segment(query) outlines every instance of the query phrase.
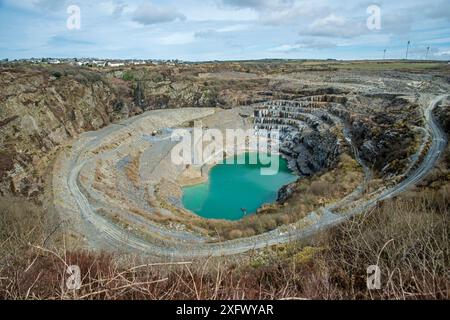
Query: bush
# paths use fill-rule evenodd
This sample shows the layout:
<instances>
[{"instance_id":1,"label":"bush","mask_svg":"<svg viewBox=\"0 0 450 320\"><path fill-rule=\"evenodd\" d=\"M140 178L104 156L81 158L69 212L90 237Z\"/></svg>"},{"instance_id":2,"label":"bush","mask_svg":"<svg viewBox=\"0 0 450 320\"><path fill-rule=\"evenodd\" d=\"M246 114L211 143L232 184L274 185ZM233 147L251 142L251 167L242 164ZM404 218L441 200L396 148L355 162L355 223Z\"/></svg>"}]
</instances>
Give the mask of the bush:
<instances>
[{"instance_id":1,"label":"bush","mask_svg":"<svg viewBox=\"0 0 450 320\"><path fill-rule=\"evenodd\" d=\"M62 77L62 73L59 71L54 71L53 73L52 71L52 76L54 76L56 78L60 78Z\"/></svg>"},{"instance_id":2,"label":"bush","mask_svg":"<svg viewBox=\"0 0 450 320\"><path fill-rule=\"evenodd\" d=\"M328 183L321 181L314 181L311 183L310 190L314 195L318 196L322 196L327 194L328 193L329 185Z\"/></svg>"},{"instance_id":3,"label":"bush","mask_svg":"<svg viewBox=\"0 0 450 320\"><path fill-rule=\"evenodd\" d=\"M228 239L234 239L241 238L243 236L243 232L241 230L233 229L235 230L231 230L228 235Z\"/></svg>"},{"instance_id":4,"label":"bush","mask_svg":"<svg viewBox=\"0 0 450 320\"><path fill-rule=\"evenodd\" d=\"M122 78L123 80L128 81L133 81L134 79L134 75L129 71L127 71L123 74Z\"/></svg>"},{"instance_id":5,"label":"bush","mask_svg":"<svg viewBox=\"0 0 450 320\"><path fill-rule=\"evenodd\" d=\"M0 256L4 257L10 254L17 255L23 249L27 249L30 243L42 243L47 239L46 230L46 224L49 218L45 216L43 210L37 205L23 198L7 197L0 197L0 242L2 245L0 248Z\"/></svg>"}]
</instances>

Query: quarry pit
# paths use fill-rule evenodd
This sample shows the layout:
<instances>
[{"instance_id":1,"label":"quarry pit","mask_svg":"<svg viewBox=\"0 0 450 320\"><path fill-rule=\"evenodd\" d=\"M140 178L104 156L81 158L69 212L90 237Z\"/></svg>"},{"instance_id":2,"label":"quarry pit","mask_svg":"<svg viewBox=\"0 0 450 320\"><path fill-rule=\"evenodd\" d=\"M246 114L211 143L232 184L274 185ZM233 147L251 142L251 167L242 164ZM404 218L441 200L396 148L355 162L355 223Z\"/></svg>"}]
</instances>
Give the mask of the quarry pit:
<instances>
[{"instance_id":1,"label":"quarry pit","mask_svg":"<svg viewBox=\"0 0 450 320\"><path fill-rule=\"evenodd\" d=\"M240 253L309 236L322 229L340 222L388 197L392 196L420 177L428 163L437 157L441 148L438 142L444 139L439 129L434 129L434 122L428 115L444 97L439 97L429 102L425 96L414 106L426 115L423 128L413 132L418 147L411 151L398 173L386 175L381 184L370 167L370 154L376 147L366 141L358 145L355 127L350 125L352 115L346 102L358 99L349 95L320 95L303 97L295 100L275 100L227 110L215 108L188 108L150 111L94 132L85 133L59 157L54 168L53 180L56 209L66 217L73 234L82 234L91 248L110 249L174 258L227 255ZM279 191L276 202L264 204L253 214L236 221L203 218L188 210L182 205L183 187L207 181L210 165L193 166L177 165L171 161L171 152L176 144L170 137L170 131L179 128L191 128L195 121L200 121L206 128L231 129L279 130L280 153L286 158L290 169L298 175L298 180L282 187ZM321 178L308 186L314 190L312 198L305 201L302 182L317 177ZM339 188L329 188L336 182Z\"/></svg>"},{"instance_id":2,"label":"quarry pit","mask_svg":"<svg viewBox=\"0 0 450 320\"><path fill-rule=\"evenodd\" d=\"M341 223L413 187L428 174L444 150L447 140L444 131L449 89L446 65L434 63L413 63L250 62L246 63L208 63L181 65L176 67L150 66L96 69L64 66L27 68L2 67L2 106L0 165L0 195L12 194L31 199L55 215L55 224L64 235L68 246L92 250L120 252L174 260L238 254L309 238L321 231ZM177 142L172 140L172 134L176 129L193 130L199 122L204 130L216 129L223 133L227 130L278 130L278 151L292 176L253 208L242 207L242 215L234 219L202 216L186 208L183 201L186 187L207 184L216 164L179 165L170 160ZM231 155L227 146L220 153L223 160ZM18 85L24 94L15 95ZM239 153L256 151L242 148Z\"/></svg>"}]
</instances>

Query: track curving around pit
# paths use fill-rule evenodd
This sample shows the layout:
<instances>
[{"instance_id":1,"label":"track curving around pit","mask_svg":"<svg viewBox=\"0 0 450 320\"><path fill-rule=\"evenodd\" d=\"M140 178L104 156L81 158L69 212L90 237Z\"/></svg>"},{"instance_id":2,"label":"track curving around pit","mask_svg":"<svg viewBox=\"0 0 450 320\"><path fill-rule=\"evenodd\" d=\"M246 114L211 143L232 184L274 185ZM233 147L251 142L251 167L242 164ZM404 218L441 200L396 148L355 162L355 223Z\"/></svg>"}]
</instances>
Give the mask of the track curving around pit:
<instances>
[{"instance_id":1,"label":"track curving around pit","mask_svg":"<svg viewBox=\"0 0 450 320\"><path fill-rule=\"evenodd\" d=\"M311 213L307 218L307 225L296 223L278 228L266 233L246 238L214 243L200 242L196 244L186 243L181 241L171 246L152 243L133 234L95 212L88 199L80 188L80 173L89 160L86 156L92 149L101 145L103 140L112 134L118 132L131 123L131 120L121 125L114 125L101 133L93 133L79 145L74 157L64 160L69 169L65 187L70 193L70 199L66 200L77 207L71 213L81 215L81 220L89 225L91 235L100 239L111 248L123 251L167 258L177 260L187 258L196 258L210 256L220 256L237 254L252 250L305 238L315 234L319 231L343 222L353 216L361 213L382 201L398 195L421 180L433 167L447 144L447 138L433 117L433 111L437 104L448 95L434 98L424 111L427 129L430 133L431 139L430 147L421 163L400 182L386 190L382 191L368 199L360 199L354 207L338 213L334 211L335 206L329 206ZM359 195L356 189L355 193L345 199L346 203L351 202ZM85 237L90 238L89 233ZM84 152L83 156L78 156Z\"/></svg>"}]
</instances>

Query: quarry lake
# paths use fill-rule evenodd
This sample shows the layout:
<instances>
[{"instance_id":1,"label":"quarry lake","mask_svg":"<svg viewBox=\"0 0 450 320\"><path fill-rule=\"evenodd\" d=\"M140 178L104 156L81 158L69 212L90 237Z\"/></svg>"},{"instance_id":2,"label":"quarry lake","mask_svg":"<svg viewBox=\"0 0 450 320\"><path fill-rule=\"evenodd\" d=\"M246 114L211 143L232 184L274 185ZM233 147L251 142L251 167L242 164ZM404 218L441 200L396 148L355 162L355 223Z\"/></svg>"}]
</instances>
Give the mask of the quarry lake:
<instances>
[{"instance_id":1,"label":"quarry lake","mask_svg":"<svg viewBox=\"0 0 450 320\"><path fill-rule=\"evenodd\" d=\"M209 173L209 180L205 183L200 184L183 188L183 203L184 207L205 218L212 219L237 220L241 219L246 215L255 213L258 208L266 203L271 203L276 201L279 188L296 180L298 177L291 172L287 165L287 161L279 155L279 169L277 174L273 175L261 175L261 168L271 166L261 164L260 160L255 164L249 164L249 159L250 153L238 155L235 159L246 160L244 165L237 161L232 164L220 164L213 167Z\"/></svg>"}]
</instances>

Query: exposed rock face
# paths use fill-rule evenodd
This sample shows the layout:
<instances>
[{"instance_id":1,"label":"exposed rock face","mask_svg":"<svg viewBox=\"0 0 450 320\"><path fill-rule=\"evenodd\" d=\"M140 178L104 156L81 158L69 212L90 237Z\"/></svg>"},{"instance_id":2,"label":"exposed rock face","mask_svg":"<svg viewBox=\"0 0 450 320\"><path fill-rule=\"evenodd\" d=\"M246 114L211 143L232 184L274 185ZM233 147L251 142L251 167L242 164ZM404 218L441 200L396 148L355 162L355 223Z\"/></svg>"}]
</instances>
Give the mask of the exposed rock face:
<instances>
[{"instance_id":1,"label":"exposed rock face","mask_svg":"<svg viewBox=\"0 0 450 320\"><path fill-rule=\"evenodd\" d=\"M443 103L437 108L435 110L434 114L436 118L437 118L443 129L449 136L450 132L450 99L449 99Z\"/></svg>"},{"instance_id":2,"label":"exposed rock face","mask_svg":"<svg viewBox=\"0 0 450 320\"><path fill-rule=\"evenodd\" d=\"M324 169L332 166L335 162L335 160L339 154L339 146L337 137L329 131L320 132L316 131L312 131L300 137L298 144L293 150L294 157L296 160L296 165L301 175L310 176Z\"/></svg>"},{"instance_id":3,"label":"exposed rock face","mask_svg":"<svg viewBox=\"0 0 450 320\"><path fill-rule=\"evenodd\" d=\"M290 157L289 166L303 176L310 176L334 165L337 157L340 153L340 145L339 140L332 128L341 123L340 119L332 114L327 110L329 106L337 101L345 102L345 98L333 96L314 96L305 98L301 101L273 101L265 103L255 111L255 127L258 129L276 129L280 130L281 152Z\"/></svg>"},{"instance_id":4,"label":"exposed rock face","mask_svg":"<svg viewBox=\"0 0 450 320\"><path fill-rule=\"evenodd\" d=\"M118 89L121 84L112 84L98 78L96 73L83 70L72 74L69 68L67 74L53 72L47 69L15 68L2 68L0 72L0 85L2 89L0 93L0 174L1 178L0 187L0 193L19 193L29 196L39 192L42 187L45 167L51 162L51 155L56 150L66 141L85 131L96 130L120 118L127 117L132 113L129 108L129 97L127 92L120 94Z\"/></svg>"},{"instance_id":5,"label":"exposed rock face","mask_svg":"<svg viewBox=\"0 0 450 320\"><path fill-rule=\"evenodd\" d=\"M408 100L393 94L383 94L364 96L343 96L333 94L329 95L317 95L299 98L294 101L272 101L261 104L255 112L255 127L259 129L276 129L280 130L281 146L281 152L290 157L289 166L303 176L311 176L334 166L346 143L342 144L342 136L339 132L344 133L345 140L350 139L360 158L380 176L389 177L403 172L418 155L413 155L423 140L419 130L410 129L416 127L420 127L422 119L421 113L415 100ZM283 201L290 194L291 186L287 186L280 191L279 200ZM345 133L341 131L343 127L347 128Z\"/></svg>"},{"instance_id":6,"label":"exposed rock face","mask_svg":"<svg viewBox=\"0 0 450 320\"><path fill-rule=\"evenodd\" d=\"M369 97L375 100L376 105L367 105L371 107L371 114L354 114L349 117L348 121L351 126L351 131L352 139L359 152L361 158L382 176L397 174L405 169L409 163L409 157L417 147L418 142L416 132L410 128L416 126L421 126L422 117L419 109L416 103L408 101L391 94L380 94ZM365 103L364 97L360 98L362 103ZM375 103L372 99L371 103Z\"/></svg>"},{"instance_id":7,"label":"exposed rock face","mask_svg":"<svg viewBox=\"0 0 450 320\"><path fill-rule=\"evenodd\" d=\"M277 202L279 202L281 203L285 201L295 192L296 182L289 184L284 186L278 191Z\"/></svg>"},{"instance_id":8,"label":"exposed rock face","mask_svg":"<svg viewBox=\"0 0 450 320\"><path fill-rule=\"evenodd\" d=\"M196 107L215 107L230 108L235 106L251 104L268 99L264 91L268 87L268 81L255 75L251 76L247 73L239 72L226 72L206 73L216 66L194 66L174 68L163 67L159 68L144 68L128 70L126 77L133 88L135 104L145 111L154 109ZM115 73L111 75L117 78L120 74Z\"/></svg>"}]
</instances>

